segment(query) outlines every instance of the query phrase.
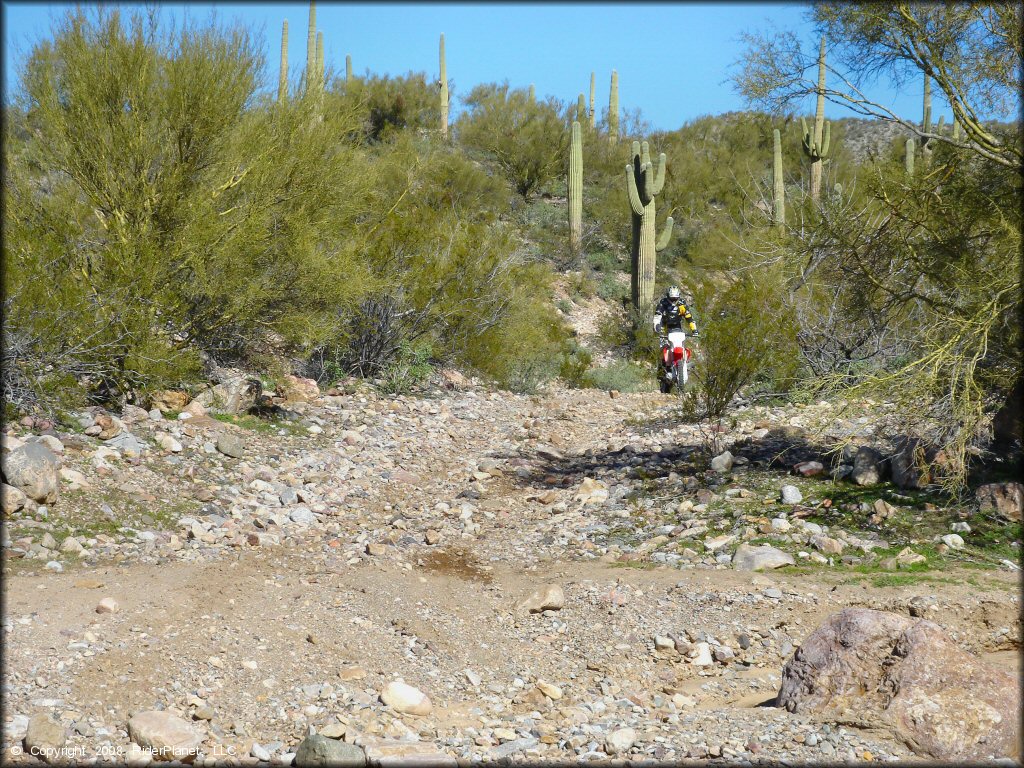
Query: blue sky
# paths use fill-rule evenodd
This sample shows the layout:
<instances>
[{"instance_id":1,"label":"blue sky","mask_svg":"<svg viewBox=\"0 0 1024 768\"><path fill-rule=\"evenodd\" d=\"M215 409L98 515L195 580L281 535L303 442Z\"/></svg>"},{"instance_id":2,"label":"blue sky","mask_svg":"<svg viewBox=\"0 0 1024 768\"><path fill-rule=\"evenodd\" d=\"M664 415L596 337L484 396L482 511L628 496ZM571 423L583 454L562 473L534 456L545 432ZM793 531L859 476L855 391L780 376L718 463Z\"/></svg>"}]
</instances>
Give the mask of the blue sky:
<instances>
[{"instance_id":1,"label":"blue sky","mask_svg":"<svg viewBox=\"0 0 1024 768\"><path fill-rule=\"evenodd\" d=\"M816 38L805 18L805 3L511 4L485 3L322 3L317 3L317 27L324 32L327 66L343 72L346 53L352 56L354 72L399 75L412 71L438 74L438 37L445 33L448 77L454 84L454 106L475 84L507 80L514 88L535 84L537 94L574 102L579 93L589 94L590 72L596 72L596 108L607 109L611 70L618 70L621 109L638 109L654 129L672 130L699 116L742 109L744 105L727 80L741 51L741 33L775 28L796 30L812 48ZM185 11L195 20L206 20L213 8L221 20L240 20L262 32L267 54L266 85L276 89L281 23L287 17L290 29L289 59L294 73L304 65L309 4L197 3L159 4L163 11L180 19ZM62 15L71 4L8 2L4 4L4 93L13 85L12 73L34 42L49 35L51 19ZM920 85L901 93L872 89L878 100L915 119L920 115ZM829 115L843 117L842 109L830 104ZM936 118L943 108L936 104Z\"/></svg>"}]
</instances>

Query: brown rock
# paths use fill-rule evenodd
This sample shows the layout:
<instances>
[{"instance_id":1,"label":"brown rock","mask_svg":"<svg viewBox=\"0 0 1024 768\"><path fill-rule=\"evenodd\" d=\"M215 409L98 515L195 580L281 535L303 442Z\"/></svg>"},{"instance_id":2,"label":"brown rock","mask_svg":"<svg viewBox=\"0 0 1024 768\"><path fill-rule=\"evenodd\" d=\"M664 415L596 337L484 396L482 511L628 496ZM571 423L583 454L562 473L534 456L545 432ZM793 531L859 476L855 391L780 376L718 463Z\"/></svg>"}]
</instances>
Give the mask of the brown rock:
<instances>
[{"instance_id":1,"label":"brown rock","mask_svg":"<svg viewBox=\"0 0 1024 768\"><path fill-rule=\"evenodd\" d=\"M320 397L320 390L315 380L288 375L286 375L284 384L280 388L280 393L284 398L286 402L310 402Z\"/></svg>"},{"instance_id":2,"label":"brown rock","mask_svg":"<svg viewBox=\"0 0 1024 768\"><path fill-rule=\"evenodd\" d=\"M980 512L995 512L1002 517L1012 522L1020 522L1022 518L1022 509L1024 509L1024 485L1018 482L989 483L978 488L976 492L976 497L979 503Z\"/></svg>"},{"instance_id":3,"label":"brown rock","mask_svg":"<svg viewBox=\"0 0 1024 768\"><path fill-rule=\"evenodd\" d=\"M179 411L183 410L190 400L188 396L185 392L170 390L165 390L154 393L151 397L150 406L163 412L172 411Z\"/></svg>"},{"instance_id":4,"label":"brown rock","mask_svg":"<svg viewBox=\"0 0 1024 768\"><path fill-rule=\"evenodd\" d=\"M469 380L460 372L453 369L444 369L440 372L444 388L451 390L463 390L469 386Z\"/></svg>"},{"instance_id":5,"label":"brown rock","mask_svg":"<svg viewBox=\"0 0 1024 768\"><path fill-rule=\"evenodd\" d=\"M805 640L784 666L778 704L793 713L842 718L891 728L916 752L939 760L978 761L990 756L1018 758L1020 734L1020 692L1013 674L982 661L956 645L941 627L931 622L869 609L849 608L834 614Z\"/></svg>"}]
</instances>

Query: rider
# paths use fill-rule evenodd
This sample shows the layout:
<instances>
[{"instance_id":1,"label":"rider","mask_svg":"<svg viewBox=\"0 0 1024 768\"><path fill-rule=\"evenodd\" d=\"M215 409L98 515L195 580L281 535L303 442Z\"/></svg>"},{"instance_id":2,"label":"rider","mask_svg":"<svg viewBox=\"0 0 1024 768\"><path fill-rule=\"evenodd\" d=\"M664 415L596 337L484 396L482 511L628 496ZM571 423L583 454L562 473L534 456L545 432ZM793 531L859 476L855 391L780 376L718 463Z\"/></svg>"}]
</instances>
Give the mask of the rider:
<instances>
[{"instance_id":1,"label":"rider","mask_svg":"<svg viewBox=\"0 0 1024 768\"><path fill-rule=\"evenodd\" d=\"M665 296L660 300L655 309L654 320L654 329L657 334L673 330L683 330L683 322L687 325L688 335L692 337L700 337L693 318L682 299L682 292L678 285L673 285L668 288Z\"/></svg>"},{"instance_id":2,"label":"rider","mask_svg":"<svg viewBox=\"0 0 1024 768\"><path fill-rule=\"evenodd\" d=\"M667 290L666 294L659 302L655 309L654 324L655 333L660 333L664 330L681 330L683 321L687 323L688 330L691 337L700 337L693 319L682 298L681 289L676 285L672 285Z\"/></svg>"}]
</instances>

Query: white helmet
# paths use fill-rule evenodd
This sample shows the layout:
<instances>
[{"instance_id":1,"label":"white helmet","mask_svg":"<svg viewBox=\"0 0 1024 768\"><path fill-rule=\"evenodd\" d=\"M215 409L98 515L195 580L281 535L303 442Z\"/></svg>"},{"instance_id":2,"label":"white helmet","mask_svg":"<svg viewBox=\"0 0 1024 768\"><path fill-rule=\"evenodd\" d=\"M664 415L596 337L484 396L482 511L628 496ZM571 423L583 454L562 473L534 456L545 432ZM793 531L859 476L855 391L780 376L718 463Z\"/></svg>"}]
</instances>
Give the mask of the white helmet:
<instances>
[{"instance_id":1,"label":"white helmet","mask_svg":"<svg viewBox=\"0 0 1024 768\"><path fill-rule=\"evenodd\" d=\"M680 299L682 295L680 287L677 285L673 285L668 288L667 293L668 298L675 300Z\"/></svg>"}]
</instances>

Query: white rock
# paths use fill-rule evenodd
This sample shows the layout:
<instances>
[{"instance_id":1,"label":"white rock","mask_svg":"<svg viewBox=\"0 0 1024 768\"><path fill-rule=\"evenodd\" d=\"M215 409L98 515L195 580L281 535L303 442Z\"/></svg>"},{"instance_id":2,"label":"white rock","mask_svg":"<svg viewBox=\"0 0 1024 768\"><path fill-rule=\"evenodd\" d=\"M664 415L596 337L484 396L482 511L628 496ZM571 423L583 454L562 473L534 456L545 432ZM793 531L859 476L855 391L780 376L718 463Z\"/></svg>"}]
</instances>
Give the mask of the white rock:
<instances>
[{"instance_id":1,"label":"white rock","mask_svg":"<svg viewBox=\"0 0 1024 768\"><path fill-rule=\"evenodd\" d=\"M962 537L955 533L951 533L941 537L941 541L952 549L964 549L965 543Z\"/></svg>"},{"instance_id":2,"label":"white rock","mask_svg":"<svg viewBox=\"0 0 1024 768\"><path fill-rule=\"evenodd\" d=\"M564 606L565 599L563 589L558 584L548 584L536 590L528 597L518 605L518 609L536 613L546 610L561 610Z\"/></svg>"},{"instance_id":3,"label":"white rock","mask_svg":"<svg viewBox=\"0 0 1024 768\"><path fill-rule=\"evenodd\" d=\"M605 751L611 755L617 755L628 751L636 743L637 735L636 731L630 727L616 729L606 736L605 745Z\"/></svg>"},{"instance_id":4,"label":"white rock","mask_svg":"<svg viewBox=\"0 0 1024 768\"><path fill-rule=\"evenodd\" d=\"M106 597L100 600L96 608L96 613L102 614L109 613L117 613L120 609L117 601L110 597Z\"/></svg>"},{"instance_id":5,"label":"white rock","mask_svg":"<svg viewBox=\"0 0 1024 768\"><path fill-rule=\"evenodd\" d=\"M802 494L796 486L790 485L784 485L780 491L780 496L782 503L792 505L799 504L803 499Z\"/></svg>"},{"instance_id":6,"label":"white rock","mask_svg":"<svg viewBox=\"0 0 1024 768\"><path fill-rule=\"evenodd\" d=\"M730 451L724 451L724 452L715 457L711 461L711 470L722 473L730 471L734 463L734 459Z\"/></svg>"},{"instance_id":7,"label":"white rock","mask_svg":"<svg viewBox=\"0 0 1024 768\"><path fill-rule=\"evenodd\" d=\"M694 648L690 653L690 663L695 666L710 666L714 663L711 651L710 646L707 642L700 642L695 644Z\"/></svg>"},{"instance_id":8,"label":"white rock","mask_svg":"<svg viewBox=\"0 0 1024 768\"><path fill-rule=\"evenodd\" d=\"M392 681L386 685L380 696L382 703L402 713L421 715L428 715L432 709L432 704L428 696L420 690L401 681Z\"/></svg>"},{"instance_id":9,"label":"white rock","mask_svg":"<svg viewBox=\"0 0 1024 768\"><path fill-rule=\"evenodd\" d=\"M150 749L158 756L168 760L177 759L186 762L195 756L203 739L202 733L182 718L163 711L152 710L135 714L128 722L128 732L131 739L138 745Z\"/></svg>"}]
</instances>

